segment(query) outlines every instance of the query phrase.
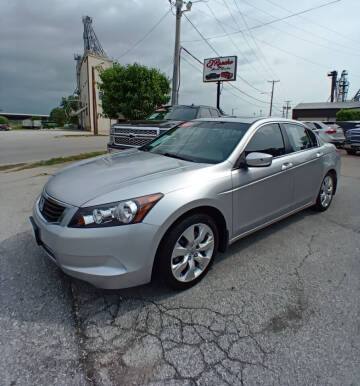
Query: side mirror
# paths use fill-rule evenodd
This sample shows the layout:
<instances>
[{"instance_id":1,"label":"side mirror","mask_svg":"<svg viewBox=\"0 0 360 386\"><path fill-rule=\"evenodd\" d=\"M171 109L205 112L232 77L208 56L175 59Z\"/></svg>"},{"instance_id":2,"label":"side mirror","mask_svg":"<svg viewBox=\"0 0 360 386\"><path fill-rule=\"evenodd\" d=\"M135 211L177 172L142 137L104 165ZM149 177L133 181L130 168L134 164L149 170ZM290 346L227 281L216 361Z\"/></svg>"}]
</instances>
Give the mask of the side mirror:
<instances>
[{"instance_id":1,"label":"side mirror","mask_svg":"<svg viewBox=\"0 0 360 386\"><path fill-rule=\"evenodd\" d=\"M246 165L250 167L266 167L271 165L272 163L273 156L269 154L257 152L251 152L253 153L248 154L246 158Z\"/></svg>"}]
</instances>

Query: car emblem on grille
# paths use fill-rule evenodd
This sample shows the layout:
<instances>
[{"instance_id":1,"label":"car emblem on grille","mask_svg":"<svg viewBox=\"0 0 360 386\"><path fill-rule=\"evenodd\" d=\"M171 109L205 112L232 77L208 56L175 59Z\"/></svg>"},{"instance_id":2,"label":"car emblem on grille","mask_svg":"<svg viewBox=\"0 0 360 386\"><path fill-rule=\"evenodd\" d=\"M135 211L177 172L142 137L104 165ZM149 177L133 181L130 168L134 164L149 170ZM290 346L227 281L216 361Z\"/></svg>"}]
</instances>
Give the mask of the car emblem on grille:
<instances>
[{"instance_id":1,"label":"car emblem on grille","mask_svg":"<svg viewBox=\"0 0 360 386\"><path fill-rule=\"evenodd\" d=\"M40 211L43 211L43 209L45 201L43 196L41 196L39 202L39 207Z\"/></svg>"}]
</instances>

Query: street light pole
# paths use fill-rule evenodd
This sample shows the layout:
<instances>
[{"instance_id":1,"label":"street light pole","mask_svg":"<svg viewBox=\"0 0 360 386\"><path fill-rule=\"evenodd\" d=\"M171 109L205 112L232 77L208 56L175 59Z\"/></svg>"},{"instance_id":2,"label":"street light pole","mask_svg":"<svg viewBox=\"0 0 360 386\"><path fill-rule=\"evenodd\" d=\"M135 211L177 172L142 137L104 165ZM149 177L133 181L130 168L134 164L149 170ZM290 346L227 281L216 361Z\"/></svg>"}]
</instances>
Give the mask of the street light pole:
<instances>
[{"instance_id":1,"label":"street light pole","mask_svg":"<svg viewBox=\"0 0 360 386\"><path fill-rule=\"evenodd\" d=\"M270 106L269 117L273 116L272 115L273 98L274 88L274 84L278 82L280 82L280 80L271 80L273 81L269 81L267 82L272 83L272 88L271 95Z\"/></svg>"}]
</instances>

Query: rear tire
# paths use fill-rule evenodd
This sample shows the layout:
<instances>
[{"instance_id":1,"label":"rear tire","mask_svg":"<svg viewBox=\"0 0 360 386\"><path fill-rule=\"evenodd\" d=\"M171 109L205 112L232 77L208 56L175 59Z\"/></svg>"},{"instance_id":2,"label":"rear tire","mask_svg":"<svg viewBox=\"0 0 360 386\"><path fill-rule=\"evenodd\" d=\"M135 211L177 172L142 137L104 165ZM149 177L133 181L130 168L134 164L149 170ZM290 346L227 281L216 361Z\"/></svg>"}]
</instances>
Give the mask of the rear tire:
<instances>
[{"instance_id":1,"label":"rear tire","mask_svg":"<svg viewBox=\"0 0 360 386\"><path fill-rule=\"evenodd\" d=\"M172 288L177 289L186 289L198 283L205 275L209 269L213 261L218 249L218 242L219 238L216 224L212 217L205 214L193 214L172 226L165 236L158 252L157 260L155 268L159 278Z\"/></svg>"},{"instance_id":2,"label":"rear tire","mask_svg":"<svg viewBox=\"0 0 360 386\"><path fill-rule=\"evenodd\" d=\"M346 150L347 154L352 155L356 155L356 150Z\"/></svg>"},{"instance_id":3,"label":"rear tire","mask_svg":"<svg viewBox=\"0 0 360 386\"><path fill-rule=\"evenodd\" d=\"M318 211L322 212L328 209L329 208L332 201L335 189L335 179L333 174L332 173L328 173L324 178L321 185L319 193L317 198L316 203L313 208Z\"/></svg>"}]
</instances>

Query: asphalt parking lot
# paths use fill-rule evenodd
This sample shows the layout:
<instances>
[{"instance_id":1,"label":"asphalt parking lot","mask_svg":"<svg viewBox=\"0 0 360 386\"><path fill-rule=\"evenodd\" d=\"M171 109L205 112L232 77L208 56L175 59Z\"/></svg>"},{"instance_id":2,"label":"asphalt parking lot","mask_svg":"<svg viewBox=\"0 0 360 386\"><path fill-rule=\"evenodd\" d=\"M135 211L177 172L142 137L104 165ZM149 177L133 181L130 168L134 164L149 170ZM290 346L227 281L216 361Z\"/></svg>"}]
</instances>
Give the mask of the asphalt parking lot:
<instances>
[{"instance_id":1,"label":"asphalt parking lot","mask_svg":"<svg viewBox=\"0 0 360 386\"><path fill-rule=\"evenodd\" d=\"M41 130L24 130L0 131L0 165L23 163L49 159L55 157L64 157L83 153L106 150L106 144L108 140L108 136L88 136L89 132L66 130L43 129Z\"/></svg>"},{"instance_id":2,"label":"asphalt parking lot","mask_svg":"<svg viewBox=\"0 0 360 386\"><path fill-rule=\"evenodd\" d=\"M349 156L344 152L342 156L342 169L337 194L329 210L321 214L306 210L236 243L224 254L220 254L205 278L196 286L184 292L172 292L156 283L132 289L113 291L97 289L85 283L65 277L35 244L28 218L34 201L48 178L60 165L15 172L0 172L0 342L2 349L0 360L0 385L309 385L360 385L360 156Z\"/></svg>"}]
</instances>

